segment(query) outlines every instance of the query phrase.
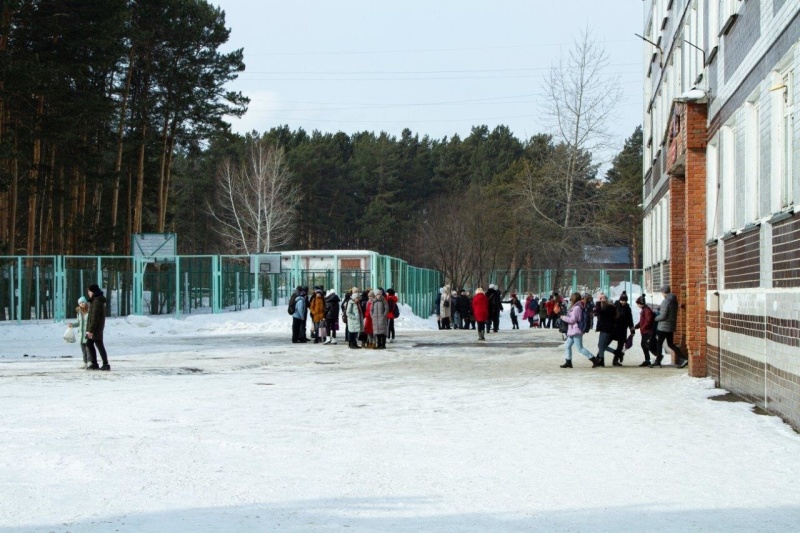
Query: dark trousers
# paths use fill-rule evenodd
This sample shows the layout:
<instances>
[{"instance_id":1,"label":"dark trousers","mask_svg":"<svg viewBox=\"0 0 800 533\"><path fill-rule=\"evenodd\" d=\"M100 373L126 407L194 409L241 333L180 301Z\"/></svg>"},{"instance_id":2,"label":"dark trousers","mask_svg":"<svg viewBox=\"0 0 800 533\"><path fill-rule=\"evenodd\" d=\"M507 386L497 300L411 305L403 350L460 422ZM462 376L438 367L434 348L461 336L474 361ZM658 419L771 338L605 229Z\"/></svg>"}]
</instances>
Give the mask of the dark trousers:
<instances>
[{"instance_id":1,"label":"dark trousers","mask_svg":"<svg viewBox=\"0 0 800 533\"><path fill-rule=\"evenodd\" d=\"M336 319L326 319L325 322L328 331L328 335L335 339L336 337L336 330L334 329L337 322Z\"/></svg>"},{"instance_id":2,"label":"dark trousers","mask_svg":"<svg viewBox=\"0 0 800 533\"><path fill-rule=\"evenodd\" d=\"M442 317L441 320L441 329L451 329L450 326L450 318L448 317Z\"/></svg>"},{"instance_id":3,"label":"dark trousers","mask_svg":"<svg viewBox=\"0 0 800 533\"><path fill-rule=\"evenodd\" d=\"M614 349L611 349L610 345L613 341L613 333L600 332L598 344L598 351L597 358L603 361L604 357L604 353L607 351L614 353Z\"/></svg>"},{"instance_id":4,"label":"dark trousers","mask_svg":"<svg viewBox=\"0 0 800 533\"><path fill-rule=\"evenodd\" d=\"M395 338L395 330L394 319L388 319L388 338L393 339Z\"/></svg>"},{"instance_id":5,"label":"dark trousers","mask_svg":"<svg viewBox=\"0 0 800 533\"><path fill-rule=\"evenodd\" d=\"M103 343L102 339L87 339L86 345L89 352L91 366L98 366L97 358L97 354L96 350L99 351L103 364L104 365L108 365L108 360L106 350Z\"/></svg>"},{"instance_id":6,"label":"dark trousers","mask_svg":"<svg viewBox=\"0 0 800 533\"><path fill-rule=\"evenodd\" d=\"M676 355L678 363L685 357L680 348L674 344L673 338L674 332L668 332L656 331L657 345L657 350L656 355L659 360L663 359L663 344L665 340L668 347Z\"/></svg>"},{"instance_id":7,"label":"dark trousers","mask_svg":"<svg viewBox=\"0 0 800 533\"><path fill-rule=\"evenodd\" d=\"M519 324L517 316L512 314L510 317L512 322L512 329L519 329Z\"/></svg>"},{"instance_id":8,"label":"dark trousers","mask_svg":"<svg viewBox=\"0 0 800 533\"><path fill-rule=\"evenodd\" d=\"M495 314L494 313L490 319L491 324L491 328L493 332L498 332L499 328L499 313ZM488 328L487 326L487 330L488 332Z\"/></svg>"},{"instance_id":9,"label":"dark trousers","mask_svg":"<svg viewBox=\"0 0 800 533\"><path fill-rule=\"evenodd\" d=\"M304 329L305 323L303 319L293 318L292 331L292 342L295 343L300 342L304 339L305 335Z\"/></svg>"},{"instance_id":10,"label":"dark trousers","mask_svg":"<svg viewBox=\"0 0 800 533\"><path fill-rule=\"evenodd\" d=\"M652 335L652 333L641 333L641 342L640 346L644 354L645 361L650 361L650 353L649 346Z\"/></svg>"}]
</instances>

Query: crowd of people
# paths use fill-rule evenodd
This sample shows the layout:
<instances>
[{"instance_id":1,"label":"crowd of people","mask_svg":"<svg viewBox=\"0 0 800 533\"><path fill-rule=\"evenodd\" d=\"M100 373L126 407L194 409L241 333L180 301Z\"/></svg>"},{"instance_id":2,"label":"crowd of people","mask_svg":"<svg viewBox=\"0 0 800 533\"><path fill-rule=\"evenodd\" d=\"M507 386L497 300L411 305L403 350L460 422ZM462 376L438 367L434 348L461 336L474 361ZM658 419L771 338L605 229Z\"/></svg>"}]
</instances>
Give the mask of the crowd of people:
<instances>
[{"instance_id":1,"label":"crowd of people","mask_svg":"<svg viewBox=\"0 0 800 533\"><path fill-rule=\"evenodd\" d=\"M346 292L342 300L332 288L326 292L322 286L315 286L311 292L308 287L298 286L289 299L288 313L292 315L292 343L310 342L326 344L337 344L337 332L343 329L349 348L354 349L368 348L373 349L386 349L386 343L395 341L395 327L394 323L400 312L396 292L391 288L385 290L381 288L364 290L354 287ZM310 334L310 338L305 335L307 330Z\"/></svg>"},{"instance_id":2,"label":"crowd of people","mask_svg":"<svg viewBox=\"0 0 800 533\"><path fill-rule=\"evenodd\" d=\"M595 303L591 294L574 292L567 302L556 290L547 297L540 298L532 293L528 293L523 304L515 292L511 292L508 300L504 301L497 286L491 283L488 290L477 288L473 296L466 289L452 290L448 284L441 288L434 301L434 310L440 330L455 329L477 329L478 341L486 341L485 333L498 332L500 314L508 303L512 329L519 329L519 317L528 322L530 328L559 328L565 341L566 359L561 368L572 368L572 347L591 361L593 368L606 366L606 351L612 355L611 366L622 366L626 350L632 347L636 329L640 331L644 360L639 367L661 367L663 362L664 344L676 355L677 367L685 367L689 362L672 338L677 324L678 302L668 285L661 287L663 299L657 313L648 305L644 296L640 296L635 302L639 310L639 321L635 325L627 294L624 290L616 302L611 302L606 294L600 292ZM597 353L593 354L583 344L583 336L593 329L599 333Z\"/></svg>"}]
</instances>

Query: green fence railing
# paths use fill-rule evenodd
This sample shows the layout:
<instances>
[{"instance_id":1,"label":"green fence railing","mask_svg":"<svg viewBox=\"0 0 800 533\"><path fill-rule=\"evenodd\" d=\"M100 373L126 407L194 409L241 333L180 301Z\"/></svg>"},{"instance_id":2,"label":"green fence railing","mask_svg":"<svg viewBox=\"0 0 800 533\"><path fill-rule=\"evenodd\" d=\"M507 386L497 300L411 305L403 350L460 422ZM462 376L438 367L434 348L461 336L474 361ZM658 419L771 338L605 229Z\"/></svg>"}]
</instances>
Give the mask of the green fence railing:
<instances>
[{"instance_id":1,"label":"green fence railing","mask_svg":"<svg viewBox=\"0 0 800 533\"><path fill-rule=\"evenodd\" d=\"M341 292L355 286L361 288L394 287L402 303L409 304L417 315L428 316L435 294L442 282L441 274L436 271L409 266L405 261L367 251L373 268L368 270L332 269L315 270L303 269L300 261L293 259L290 266L278 273L250 273L251 256L201 255L177 256L154 261L132 256L0 256L0 320L14 321L50 319L58 321L74 317L77 299L86 293L88 285L97 284L105 291L108 316L147 315L186 315L196 313L217 313L284 304L296 287L321 285Z\"/></svg>"}]
</instances>

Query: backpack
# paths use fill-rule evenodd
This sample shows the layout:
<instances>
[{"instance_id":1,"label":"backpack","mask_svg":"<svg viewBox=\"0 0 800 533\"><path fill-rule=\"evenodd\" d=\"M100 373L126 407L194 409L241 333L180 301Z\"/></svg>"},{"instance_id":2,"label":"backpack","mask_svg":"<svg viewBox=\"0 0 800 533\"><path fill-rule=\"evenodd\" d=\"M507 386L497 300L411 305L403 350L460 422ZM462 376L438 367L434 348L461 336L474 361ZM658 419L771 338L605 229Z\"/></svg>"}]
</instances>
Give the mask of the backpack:
<instances>
[{"instance_id":1,"label":"backpack","mask_svg":"<svg viewBox=\"0 0 800 533\"><path fill-rule=\"evenodd\" d=\"M392 304L392 308L391 310L395 318L398 318L400 315L400 309L398 303L394 302Z\"/></svg>"},{"instance_id":2,"label":"backpack","mask_svg":"<svg viewBox=\"0 0 800 533\"><path fill-rule=\"evenodd\" d=\"M518 301L520 300L517 300L515 305L518 311L518 312L522 312L523 308L521 302Z\"/></svg>"},{"instance_id":3,"label":"backpack","mask_svg":"<svg viewBox=\"0 0 800 533\"><path fill-rule=\"evenodd\" d=\"M581 307L582 309L581 317L578 324L579 328L582 333L588 333L591 328L592 324L591 316L585 305Z\"/></svg>"},{"instance_id":4,"label":"backpack","mask_svg":"<svg viewBox=\"0 0 800 533\"><path fill-rule=\"evenodd\" d=\"M297 295L293 295L290 299L287 310L288 314L292 315L295 313L296 307L296 303Z\"/></svg>"}]
</instances>

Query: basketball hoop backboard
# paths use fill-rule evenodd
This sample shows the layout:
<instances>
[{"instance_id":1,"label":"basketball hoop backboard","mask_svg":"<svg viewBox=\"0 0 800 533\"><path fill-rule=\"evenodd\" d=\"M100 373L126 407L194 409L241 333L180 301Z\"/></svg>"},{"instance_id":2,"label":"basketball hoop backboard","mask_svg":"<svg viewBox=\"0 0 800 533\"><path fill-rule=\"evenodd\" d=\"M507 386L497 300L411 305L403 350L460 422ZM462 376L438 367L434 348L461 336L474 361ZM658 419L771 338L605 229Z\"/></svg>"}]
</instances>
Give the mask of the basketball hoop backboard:
<instances>
[{"instance_id":1,"label":"basketball hoop backboard","mask_svg":"<svg viewBox=\"0 0 800 533\"><path fill-rule=\"evenodd\" d=\"M177 238L175 233L149 233L147 234L133 234L132 243L132 253L134 257L138 257L145 261L150 263L169 262L173 261L177 253Z\"/></svg>"}]
</instances>

